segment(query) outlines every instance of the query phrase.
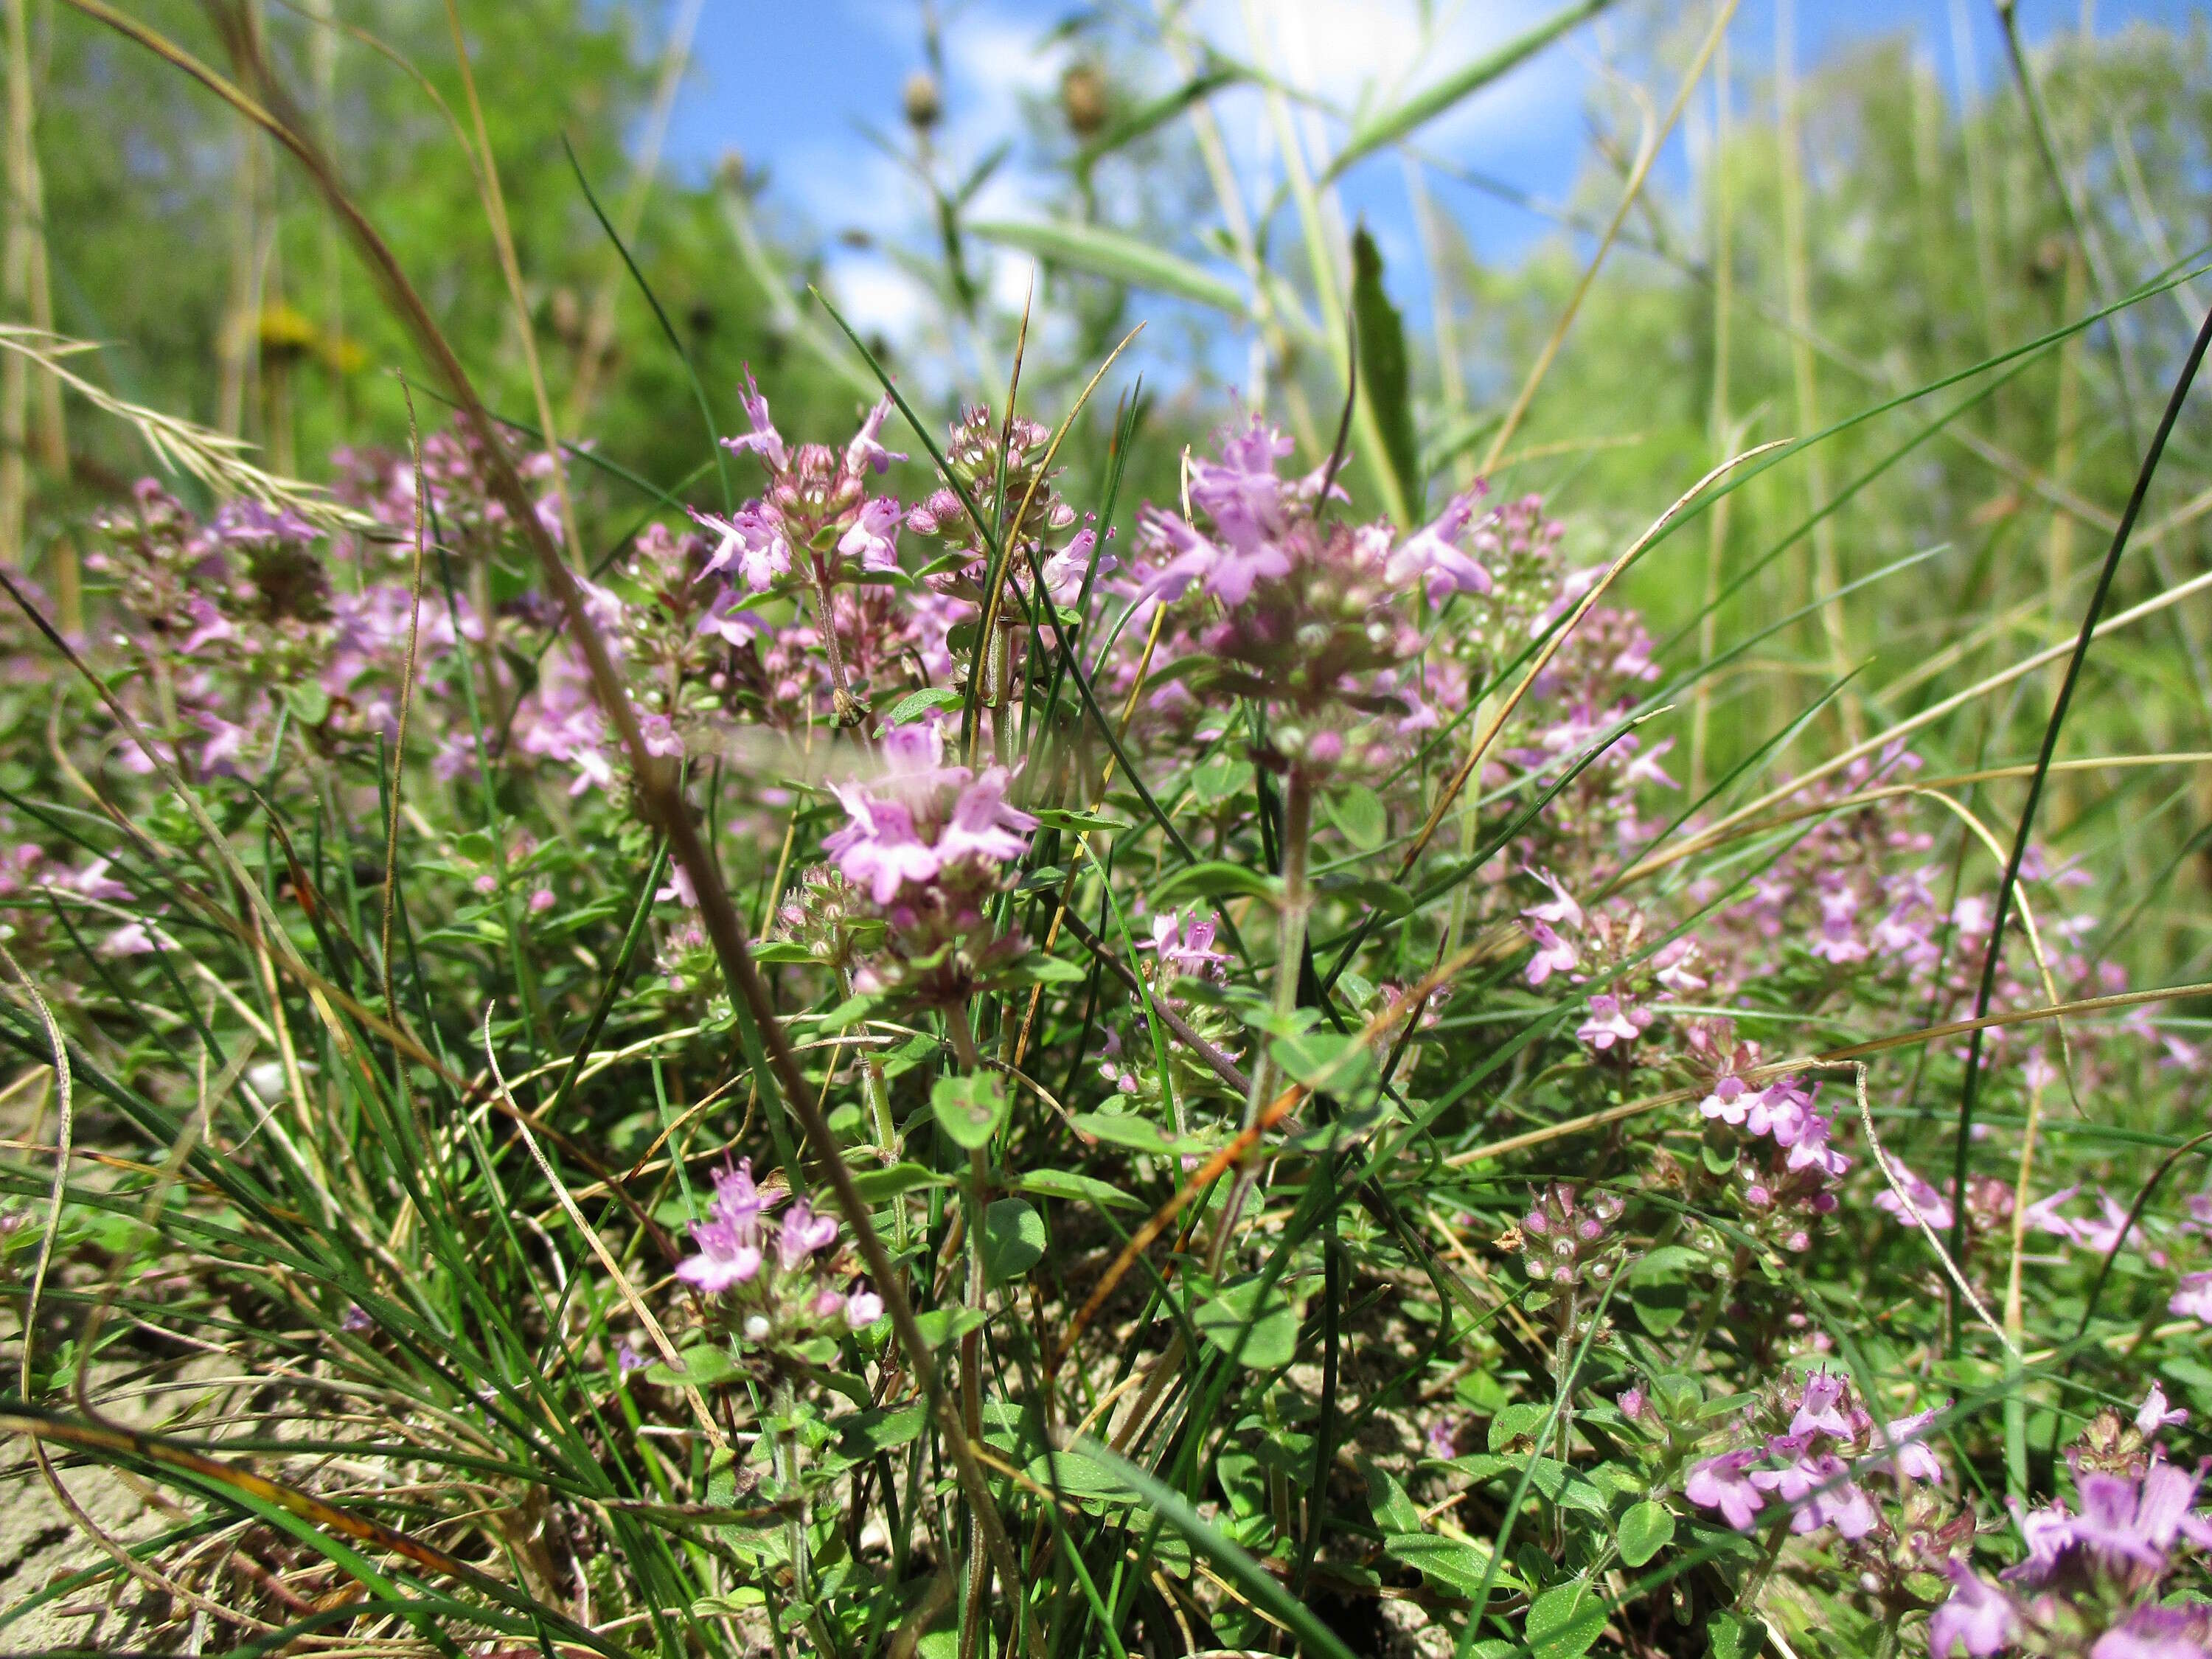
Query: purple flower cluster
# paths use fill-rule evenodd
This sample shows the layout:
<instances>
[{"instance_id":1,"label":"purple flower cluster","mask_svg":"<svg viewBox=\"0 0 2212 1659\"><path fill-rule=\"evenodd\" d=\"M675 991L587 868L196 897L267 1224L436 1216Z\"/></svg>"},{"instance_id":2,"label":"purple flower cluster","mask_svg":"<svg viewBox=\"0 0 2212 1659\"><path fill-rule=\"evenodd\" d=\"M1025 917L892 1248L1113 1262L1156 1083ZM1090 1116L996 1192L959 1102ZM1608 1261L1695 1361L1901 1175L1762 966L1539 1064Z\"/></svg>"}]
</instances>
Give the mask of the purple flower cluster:
<instances>
[{"instance_id":1,"label":"purple flower cluster","mask_svg":"<svg viewBox=\"0 0 2212 1659\"><path fill-rule=\"evenodd\" d=\"M1640 909L1615 900L1601 909L1585 911L1559 879L1547 871L1532 869L1529 873L1550 890L1552 898L1521 911L1522 925L1537 947L1525 973L1528 984L1540 987L1556 975L1578 984L1601 981L1608 988L1589 996L1587 1017L1576 1030L1577 1038L1598 1054L1614 1051L1620 1059L1652 1025L1656 1011L1648 1006L1705 985L1694 969L1698 949L1692 939L1679 937L1647 953L1647 922Z\"/></svg>"},{"instance_id":2,"label":"purple flower cluster","mask_svg":"<svg viewBox=\"0 0 2212 1659\"><path fill-rule=\"evenodd\" d=\"M887 452L880 441L881 429L894 408L889 397L874 404L854 437L842 452L816 442L788 447L772 422L768 400L760 394L748 368L743 402L752 429L744 435L722 441L732 452L753 453L769 476L764 493L726 518L695 512L693 517L716 538L705 572L726 572L748 592L765 592L793 572L795 556L809 562L805 574L827 588L846 579L848 562L866 571L896 568L896 535L902 508L895 497L870 495L868 480L905 456Z\"/></svg>"},{"instance_id":3,"label":"purple flower cluster","mask_svg":"<svg viewBox=\"0 0 2212 1659\"><path fill-rule=\"evenodd\" d=\"M753 1180L750 1158L717 1172L708 1218L691 1225L698 1252L678 1263L676 1276L707 1297L728 1303L747 1341L757 1346L801 1340L841 1326L859 1330L883 1316L880 1297L866 1286L852 1287L839 1265L839 1226L835 1218L814 1212L804 1198L793 1200L780 1218L768 1217L779 1195L763 1191Z\"/></svg>"},{"instance_id":4,"label":"purple flower cluster","mask_svg":"<svg viewBox=\"0 0 2212 1659\"><path fill-rule=\"evenodd\" d=\"M1243 1034L1233 1014L1207 996L1193 996L1187 980L1211 988L1226 984L1229 954L1218 947L1219 918L1213 911L1194 909L1165 911L1152 916L1149 936L1137 940L1138 966L1154 1006L1172 1010L1201 1038L1232 1058L1239 1054ZM1155 1052L1139 1007L1131 1007L1108 1029L1097 1070L1127 1109L1158 1102L1164 1093ZM1232 1094L1218 1073L1178 1043L1169 1050L1170 1077L1177 1112L1188 1118L1187 1105L1200 1098L1228 1099Z\"/></svg>"},{"instance_id":5,"label":"purple flower cluster","mask_svg":"<svg viewBox=\"0 0 2212 1659\"><path fill-rule=\"evenodd\" d=\"M1146 641L1152 673L1164 682L1146 702L1155 722L1172 731L1239 696L1261 701L1273 711L1268 741L1284 762L1320 774L1346 766L1384 773L1401 757L1403 738L1438 723L1417 677L1402 672L1424 645L1408 604L1411 589L1425 592L1432 605L1492 590L1492 577L1475 556L1477 493L1457 497L1433 523L1401 542L1388 522L1353 526L1329 520L1325 508L1344 496L1322 468L1293 477L1277 471L1293 447L1287 437L1255 417L1219 435L1219 458L1191 461L1188 516L1151 507L1140 520L1135 568L1119 588L1134 605L1128 636ZM1118 659L1113 678L1132 684L1141 653ZM1150 634L1154 605L1168 609L1158 641Z\"/></svg>"},{"instance_id":6,"label":"purple flower cluster","mask_svg":"<svg viewBox=\"0 0 2212 1659\"><path fill-rule=\"evenodd\" d=\"M2136 1449L2149 1437L2187 1416L2169 1409L2155 1388L2135 1420L2136 1437L2116 1437L2104 1413L2070 1456L2076 1501L2015 1511L2015 1520L2027 1554L1991 1581L1962 1561L1950 1563L1951 1596L1929 1620L1929 1642L1934 1659L1948 1659L1961 1650L1976 1659L2011 1650L2085 1655L2090 1659L2203 1659L2212 1651L2212 1604L2169 1596L2185 1552L2212 1550L2212 1514L2196 1506L2202 1472L2191 1473L2167 1461L2161 1447Z\"/></svg>"},{"instance_id":7,"label":"purple flower cluster","mask_svg":"<svg viewBox=\"0 0 2212 1659\"><path fill-rule=\"evenodd\" d=\"M1934 1408L1880 1425L1856 1403L1845 1380L1824 1370L1813 1372L1796 1392L1769 1407L1770 1416L1788 1420L1782 1431L1763 1435L1754 1444L1708 1457L1690 1468L1683 1490L1686 1498L1699 1507L1718 1510L1729 1525L1741 1531L1755 1530L1771 1500L1788 1511L1791 1532L1802 1534L1831 1526L1847 1542L1865 1539L1883 1523L1877 1504L1857 1478L1871 1472L1891 1472L1901 1489L1912 1481L1941 1482L1943 1468L1923 1439L1937 1413Z\"/></svg>"},{"instance_id":8,"label":"purple flower cluster","mask_svg":"<svg viewBox=\"0 0 2212 1659\"><path fill-rule=\"evenodd\" d=\"M846 826L823 839L823 848L848 878L868 890L877 904L889 907L905 887L951 887L995 882L999 866L1022 857L1037 819L1008 804L1009 771L994 766L976 775L966 767L945 765L943 732L933 722L895 728L885 734L878 754L881 769L874 778L832 787L848 818Z\"/></svg>"},{"instance_id":9,"label":"purple flower cluster","mask_svg":"<svg viewBox=\"0 0 2212 1659\"><path fill-rule=\"evenodd\" d=\"M894 993L925 1006L962 1006L976 988L1018 957L1024 945L1019 936L998 936L989 921L988 904L1006 865L1022 857L1038 820L1006 800L1012 775L998 765L981 772L945 763L943 731L932 723L894 728L882 738L873 774L831 787L848 817L844 826L823 838L823 848L844 884L836 895L845 927L865 921L872 949L850 953L854 988L865 993ZM801 913L829 891L828 884L810 875L801 876L799 900Z\"/></svg>"},{"instance_id":10,"label":"purple flower cluster","mask_svg":"<svg viewBox=\"0 0 2212 1659\"><path fill-rule=\"evenodd\" d=\"M1555 1182L1537 1194L1519 1224L1522 1266L1533 1281L1562 1293L1587 1285L1601 1289L1612 1277L1619 1263L1620 1244L1613 1231L1624 1214L1625 1204L1617 1194L1601 1190L1585 1200L1570 1185Z\"/></svg>"}]
</instances>

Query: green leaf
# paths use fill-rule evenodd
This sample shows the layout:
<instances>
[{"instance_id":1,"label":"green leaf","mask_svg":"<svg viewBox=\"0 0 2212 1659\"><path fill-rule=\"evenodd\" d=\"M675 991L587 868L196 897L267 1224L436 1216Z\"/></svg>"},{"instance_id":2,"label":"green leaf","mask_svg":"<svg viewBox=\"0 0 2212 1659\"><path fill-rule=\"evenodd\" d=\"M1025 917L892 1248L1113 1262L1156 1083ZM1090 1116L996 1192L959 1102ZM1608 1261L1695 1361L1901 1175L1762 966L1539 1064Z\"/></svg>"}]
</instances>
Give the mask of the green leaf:
<instances>
[{"instance_id":1,"label":"green leaf","mask_svg":"<svg viewBox=\"0 0 2212 1659\"><path fill-rule=\"evenodd\" d=\"M1260 1300L1261 1279L1256 1274L1232 1283L1195 1310L1193 1321L1204 1339L1225 1354L1237 1353L1241 1364L1253 1370L1273 1370L1289 1364L1295 1354L1299 1320L1296 1311L1278 1286L1270 1291L1265 1302Z\"/></svg>"},{"instance_id":2,"label":"green leaf","mask_svg":"<svg viewBox=\"0 0 2212 1659\"><path fill-rule=\"evenodd\" d=\"M1666 1245L1653 1249L1637 1258L1626 1276L1631 1282L1654 1281L1677 1277L1705 1266L1709 1259L1705 1253L1686 1246Z\"/></svg>"},{"instance_id":3,"label":"green leaf","mask_svg":"<svg viewBox=\"0 0 2212 1659\"><path fill-rule=\"evenodd\" d=\"M1307 1086L1335 1093L1350 1093L1375 1069L1372 1054L1355 1033L1311 1031L1293 1036L1275 1038L1270 1044L1270 1053L1288 1076Z\"/></svg>"},{"instance_id":4,"label":"green leaf","mask_svg":"<svg viewBox=\"0 0 2212 1659\"><path fill-rule=\"evenodd\" d=\"M1154 902L1157 907L1170 907L1186 896L1217 898L1226 896L1254 896L1273 904L1279 902L1281 885L1279 880L1261 874L1242 865L1207 860L1172 872L1154 889Z\"/></svg>"},{"instance_id":5,"label":"green leaf","mask_svg":"<svg viewBox=\"0 0 2212 1659\"><path fill-rule=\"evenodd\" d=\"M1032 1206L1019 1198L1005 1198L992 1202L986 1210L982 1231L981 1252L987 1275L993 1282L1002 1283L1022 1275L1042 1258L1049 1243L1042 1218Z\"/></svg>"},{"instance_id":6,"label":"green leaf","mask_svg":"<svg viewBox=\"0 0 2212 1659\"><path fill-rule=\"evenodd\" d=\"M1415 907L1416 895L1401 885L1381 879L1351 877L1334 872L1315 884L1321 890L1332 896L1351 899L1379 911L1383 916L1394 919L1410 914Z\"/></svg>"},{"instance_id":7,"label":"green leaf","mask_svg":"<svg viewBox=\"0 0 2212 1659\"><path fill-rule=\"evenodd\" d=\"M1370 1510L1378 1526L1385 1534L1419 1534L1424 1529L1421 1515L1395 1476L1366 1456L1356 1460L1367 1485Z\"/></svg>"},{"instance_id":8,"label":"green leaf","mask_svg":"<svg viewBox=\"0 0 2212 1659\"><path fill-rule=\"evenodd\" d=\"M328 716L330 707L329 695L318 682L302 681L287 685L283 690L284 698L295 718L307 726L319 726Z\"/></svg>"},{"instance_id":9,"label":"green leaf","mask_svg":"<svg viewBox=\"0 0 2212 1659\"><path fill-rule=\"evenodd\" d=\"M1748 1625L1740 1616L1727 1613L1716 1613L1708 1620L1709 1654L1711 1659L1747 1659L1758 1651L1762 1632L1759 1627Z\"/></svg>"},{"instance_id":10,"label":"green leaf","mask_svg":"<svg viewBox=\"0 0 2212 1659\"><path fill-rule=\"evenodd\" d=\"M1385 1534L1384 1547L1389 1555L1420 1571L1437 1589L1453 1595L1471 1598L1480 1590L1491 1554L1490 1546L1419 1532Z\"/></svg>"},{"instance_id":11,"label":"green leaf","mask_svg":"<svg viewBox=\"0 0 2212 1659\"><path fill-rule=\"evenodd\" d=\"M917 1316L916 1322L925 1343L933 1351L987 1322L986 1314L975 1309L955 1306L933 1310Z\"/></svg>"},{"instance_id":12,"label":"green leaf","mask_svg":"<svg viewBox=\"0 0 2212 1659\"><path fill-rule=\"evenodd\" d=\"M1632 1505L1621 1517L1617 1534L1621 1559L1630 1568L1641 1568L1672 1540L1675 1521L1671 1512L1661 1504L1648 1499Z\"/></svg>"},{"instance_id":13,"label":"green leaf","mask_svg":"<svg viewBox=\"0 0 2212 1659\"><path fill-rule=\"evenodd\" d=\"M1028 1476L1049 1491L1056 1486L1060 1492L1079 1502L1131 1504L1135 1497L1113 1471L1097 1460L1079 1452L1061 1451L1037 1455L1027 1467Z\"/></svg>"},{"instance_id":14,"label":"green leaf","mask_svg":"<svg viewBox=\"0 0 2212 1659\"><path fill-rule=\"evenodd\" d=\"M1193 797L1201 808L1211 808L1239 796L1249 788L1252 780L1251 764L1231 755L1218 755L1197 767L1189 774L1188 781Z\"/></svg>"},{"instance_id":15,"label":"green leaf","mask_svg":"<svg viewBox=\"0 0 2212 1659\"><path fill-rule=\"evenodd\" d=\"M836 1005L821 1017L820 1028L824 1033L841 1030L861 1023L878 1007L878 999L865 995L854 995Z\"/></svg>"},{"instance_id":16,"label":"green leaf","mask_svg":"<svg viewBox=\"0 0 2212 1659\"><path fill-rule=\"evenodd\" d=\"M874 1409L832 1419L828 1426L841 1435L840 1449L847 1456L860 1459L911 1443L921 1435L927 1423L927 1407L918 1402L906 1407L887 1409Z\"/></svg>"},{"instance_id":17,"label":"green leaf","mask_svg":"<svg viewBox=\"0 0 2212 1659\"><path fill-rule=\"evenodd\" d=\"M1655 1281L1631 1281L1626 1291L1644 1331L1655 1336L1664 1335L1680 1323L1686 1316L1690 1298L1688 1287L1680 1280L1665 1279Z\"/></svg>"},{"instance_id":18,"label":"green leaf","mask_svg":"<svg viewBox=\"0 0 2212 1659\"><path fill-rule=\"evenodd\" d=\"M1526 1626L1526 1639L1534 1659L1580 1659L1602 1632L1608 1615L1605 1601L1586 1583L1577 1580L1547 1589L1530 1606Z\"/></svg>"},{"instance_id":19,"label":"green leaf","mask_svg":"<svg viewBox=\"0 0 2212 1659\"><path fill-rule=\"evenodd\" d=\"M811 951L805 946L791 940L763 940L749 945L749 952L756 963L764 964L781 964L810 962L814 959Z\"/></svg>"},{"instance_id":20,"label":"green leaf","mask_svg":"<svg viewBox=\"0 0 2212 1659\"><path fill-rule=\"evenodd\" d=\"M963 700L961 692L945 687L930 687L910 693L896 704L886 717L886 724L896 726L910 723L932 709L959 707Z\"/></svg>"},{"instance_id":21,"label":"green leaf","mask_svg":"<svg viewBox=\"0 0 2212 1659\"><path fill-rule=\"evenodd\" d=\"M1129 821L1096 812L1060 809L1037 809L1034 814L1043 826L1067 831L1105 831L1118 832L1133 827Z\"/></svg>"},{"instance_id":22,"label":"green leaf","mask_svg":"<svg viewBox=\"0 0 2212 1659\"><path fill-rule=\"evenodd\" d=\"M1020 1178L1020 1190L1029 1194L1078 1202L1086 1202L1103 1207L1142 1211L1148 1207L1144 1202L1106 1182L1079 1173L1054 1170L1029 1171Z\"/></svg>"},{"instance_id":23,"label":"green leaf","mask_svg":"<svg viewBox=\"0 0 2212 1659\"><path fill-rule=\"evenodd\" d=\"M1613 0L1573 0L1560 11L1395 106L1374 111L1358 122L1344 149L1332 161L1319 184L1328 183L1367 155L1402 139L1513 68L1573 27L1607 8Z\"/></svg>"},{"instance_id":24,"label":"green leaf","mask_svg":"<svg viewBox=\"0 0 2212 1659\"><path fill-rule=\"evenodd\" d=\"M1243 320L1249 313L1244 296L1234 284L1203 268L1162 249L1152 241L1101 227L1064 222L970 222L963 228L979 239L1019 249L1047 263L1208 306Z\"/></svg>"},{"instance_id":25,"label":"green leaf","mask_svg":"<svg viewBox=\"0 0 2212 1659\"><path fill-rule=\"evenodd\" d=\"M1194 1139L1172 1139L1150 1120L1133 1113L1097 1113L1072 1114L1071 1123L1081 1134L1154 1156L1206 1150L1206 1144Z\"/></svg>"},{"instance_id":26,"label":"green leaf","mask_svg":"<svg viewBox=\"0 0 2212 1659\"><path fill-rule=\"evenodd\" d=\"M1506 1407L1494 1417L1488 1431L1487 1443L1491 1451L1502 1451L1517 1439L1533 1437L1540 1431L1551 1415L1549 1406L1530 1402L1522 1402Z\"/></svg>"},{"instance_id":27,"label":"green leaf","mask_svg":"<svg viewBox=\"0 0 2212 1659\"><path fill-rule=\"evenodd\" d=\"M933 1186L949 1184L948 1177L918 1163L906 1161L884 1168L855 1173L854 1184L863 1200L871 1204L882 1203L907 1192Z\"/></svg>"},{"instance_id":28,"label":"green leaf","mask_svg":"<svg viewBox=\"0 0 2212 1659\"><path fill-rule=\"evenodd\" d=\"M986 1147L1007 1115L1007 1103L1002 1085L994 1074L981 1073L969 1076L940 1078L932 1089L931 1110L947 1136L963 1150L975 1151Z\"/></svg>"},{"instance_id":29,"label":"green leaf","mask_svg":"<svg viewBox=\"0 0 2212 1659\"><path fill-rule=\"evenodd\" d=\"M704 1345L684 1350L678 1355L682 1369L674 1369L659 1361L645 1368L645 1380L660 1386L710 1388L726 1381L738 1374L738 1367L721 1349Z\"/></svg>"},{"instance_id":30,"label":"green leaf","mask_svg":"<svg viewBox=\"0 0 2212 1659\"><path fill-rule=\"evenodd\" d=\"M1383 286L1382 256L1364 224L1354 234L1352 303L1359 362L1359 390L1375 416L1389 466L1409 512L1418 508L1424 496L1418 441L1412 410L1410 380L1402 320ZM1371 844L1354 839L1356 844L1370 847L1382 840L1379 829ZM1379 800L1374 804L1378 823L1382 816Z\"/></svg>"},{"instance_id":31,"label":"green leaf","mask_svg":"<svg viewBox=\"0 0 2212 1659\"><path fill-rule=\"evenodd\" d=\"M1033 985L1060 983L1080 983L1088 978L1088 969L1079 963L1033 951L1022 958L1005 978L1012 982Z\"/></svg>"},{"instance_id":32,"label":"green leaf","mask_svg":"<svg viewBox=\"0 0 2212 1659\"><path fill-rule=\"evenodd\" d=\"M1331 791L1324 796L1324 806L1328 817L1347 840L1360 850L1371 852L1382 845L1388 835L1388 817L1382 803L1373 790L1353 782Z\"/></svg>"}]
</instances>

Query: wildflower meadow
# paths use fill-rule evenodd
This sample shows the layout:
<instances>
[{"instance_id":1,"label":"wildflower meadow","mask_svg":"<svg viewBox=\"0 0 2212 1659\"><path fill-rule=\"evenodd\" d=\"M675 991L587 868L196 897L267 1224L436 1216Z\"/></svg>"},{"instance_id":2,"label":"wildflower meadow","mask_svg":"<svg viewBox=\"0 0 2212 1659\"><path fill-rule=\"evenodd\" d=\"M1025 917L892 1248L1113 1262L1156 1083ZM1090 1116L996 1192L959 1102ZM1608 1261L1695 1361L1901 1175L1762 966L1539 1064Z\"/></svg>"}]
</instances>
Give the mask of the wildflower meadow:
<instances>
[{"instance_id":1,"label":"wildflower meadow","mask_svg":"<svg viewBox=\"0 0 2212 1659\"><path fill-rule=\"evenodd\" d=\"M477 1659L1301 1656L2212 1659L2212 441L2200 371L2212 331L2212 27L2197 7L1631 0L830 7L391 0L8 0L0 430L0 1652ZM874 51L889 82L840 133L836 183L775 148L702 161L684 123ZM1540 189L1491 169L1527 123L1568 136Z\"/></svg>"}]
</instances>

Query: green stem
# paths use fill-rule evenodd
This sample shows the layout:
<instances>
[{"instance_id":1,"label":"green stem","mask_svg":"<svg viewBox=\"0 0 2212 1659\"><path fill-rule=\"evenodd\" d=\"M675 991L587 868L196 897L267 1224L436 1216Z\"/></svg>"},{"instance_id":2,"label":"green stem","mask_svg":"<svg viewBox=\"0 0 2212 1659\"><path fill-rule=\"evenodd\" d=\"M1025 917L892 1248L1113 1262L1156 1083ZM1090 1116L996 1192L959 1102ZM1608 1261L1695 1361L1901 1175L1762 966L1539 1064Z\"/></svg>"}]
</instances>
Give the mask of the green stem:
<instances>
[{"instance_id":1,"label":"green stem","mask_svg":"<svg viewBox=\"0 0 2212 1659\"><path fill-rule=\"evenodd\" d=\"M864 1048L860 1051L862 1097L880 1158L887 1170L899 1163L900 1149L883 1065L874 1050ZM891 1201L895 1244L902 1256L909 1247L908 1225L904 1199L895 1196ZM841 966L836 969L841 996L848 1002L856 993L850 967Z\"/></svg>"},{"instance_id":2,"label":"green stem","mask_svg":"<svg viewBox=\"0 0 2212 1659\"><path fill-rule=\"evenodd\" d=\"M1280 901L1273 1006L1277 1016L1287 1018L1297 1011L1310 897L1308 879L1311 820L1311 780L1302 766L1292 764L1286 779L1282 823L1281 877L1283 890ZM1208 1255L1208 1273L1217 1277L1260 1170L1255 1147L1241 1159L1227 1203L1219 1217ZM1279 1077L1267 1042L1261 1041L1254 1069L1242 1127L1249 1132L1275 1094Z\"/></svg>"},{"instance_id":3,"label":"green stem","mask_svg":"<svg viewBox=\"0 0 2212 1659\"><path fill-rule=\"evenodd\" d=\"M1278 955L1275 969L1273 1010L1278 1016L1287 1018L1297 1009L1306 927L1310 902L1307 877L1310 837L1311 783L1304 769L1294 765L1287 775L1283 811L1281 877L1283 890L1279 915ZM1253 1087L1246 1106L1243 1126L1249 1130L1273 1095L1278 1072L1265 1046L1254 1068Z\"/></svg>"},{"instance_id":4,"label":"green stem","mask_svg":"<svg viewBox=\"0 0 2212 1659\"><path fill-rule=\"evenodd\" d=\"M799 1486L799 1451L796 1431L790 1425L794 1398L792 1385L787 1380L778 1379L772 1401L780 1423L775 1436L774 1456L777 1478L785 1489L787 1549L793 1574L793 1601L804 1604L811 1601L808 1559L805 1504Z\"/></svg>"},{"instance_id":5,"label":"green stem","mask_svg":"<svg viewBox=\"0 0 2212 1659\"><path fill-rule=\"evenodd\" d=\"M967 1297L969 1305L981 1312L988 1293L983 1246L983 1219L988 1195L988 1164L983 1148L969 1149L966 1227L969 1267ZM959 1652L962 1659L975 1659L988 1632L988 1559L976 1534L976 1520L971 1514L967 1527L968 1583L962 1613ZM981 1439L981 1328L968 1331L961 1340L961 1407L967 1432L971 1439ZM963 1071L974 1075L984 1069L964 1006L947 1014L947 1031ZM1019 1586L1008 1585L1009 1594L1019 1594Z\"/></svg>"}]
</instances>

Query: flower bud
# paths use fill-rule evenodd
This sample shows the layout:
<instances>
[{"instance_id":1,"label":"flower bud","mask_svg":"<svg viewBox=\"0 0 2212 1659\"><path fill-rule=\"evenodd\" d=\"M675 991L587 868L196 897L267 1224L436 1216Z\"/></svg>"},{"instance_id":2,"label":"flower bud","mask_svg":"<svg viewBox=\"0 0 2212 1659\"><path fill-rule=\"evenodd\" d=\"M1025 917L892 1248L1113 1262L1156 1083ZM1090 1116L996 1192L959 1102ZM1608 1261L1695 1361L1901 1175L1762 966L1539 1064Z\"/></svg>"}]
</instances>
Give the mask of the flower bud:
<instances>
[{"instance_id":1,"label":"flower bud","mask_svg":"<svg viewBox=\"0 0 2212 1659\"><path fill-rule=\"evenodd\" d=\"M918 70L908 76L902 88L902 100L903 112L908 121L919 131L926 132L936 125L942 114L941 95L936 79L925 70Z\"/></svg>"}]
</instances>

